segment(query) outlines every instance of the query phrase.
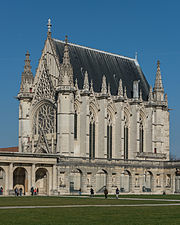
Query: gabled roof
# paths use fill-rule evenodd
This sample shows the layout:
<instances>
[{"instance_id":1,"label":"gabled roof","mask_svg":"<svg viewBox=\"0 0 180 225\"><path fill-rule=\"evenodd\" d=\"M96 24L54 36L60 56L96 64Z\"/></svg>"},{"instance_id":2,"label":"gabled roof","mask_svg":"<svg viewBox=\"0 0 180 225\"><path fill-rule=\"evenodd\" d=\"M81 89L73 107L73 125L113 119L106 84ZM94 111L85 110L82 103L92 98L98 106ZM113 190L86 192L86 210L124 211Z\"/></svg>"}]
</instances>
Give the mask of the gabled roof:
<instances>
[{"instance_id":1,"label":"gabled roof","mask_svg":"<svg viewBox=\"0 0 180 225\"><path fill-rule=\"evenodd\" d=\"M117 95L119 83L119 80L122 79L123 88L125 85L127 89L127 96L132 99L133 83L134 80L140 80L140 89L142 89L143 99L147 100L148 95L149 91L149 85L140 67L135 59L130 58L93 49L85 47L70 43L68 43L69 47L70 60L73 68L74 78L74 82L77 77L79 89L82 89L83 85L85 71L89 72L88 73L89 80L89 84L92 79L93 83L93 87L95 92L100 92L102 83L102 76L104 75L106 76L107 84L110 83L111 89L111 95ZM59 58L60 63L62 63L65 42L60 40L52 39L56 50L57 55Z\"/></svg>"}]
</instances>

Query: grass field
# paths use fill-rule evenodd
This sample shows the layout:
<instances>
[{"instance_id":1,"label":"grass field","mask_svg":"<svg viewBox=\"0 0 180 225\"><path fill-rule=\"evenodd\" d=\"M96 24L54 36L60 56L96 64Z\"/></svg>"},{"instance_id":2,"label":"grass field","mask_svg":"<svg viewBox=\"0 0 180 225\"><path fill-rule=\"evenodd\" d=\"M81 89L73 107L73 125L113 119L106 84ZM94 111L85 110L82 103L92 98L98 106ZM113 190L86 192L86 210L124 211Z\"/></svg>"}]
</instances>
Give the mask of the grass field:
<instances>
[{"instance_id":1,"label":"grass field","mask_svg":"<svg viewBox=\"0 0 180 225\"><path fill-rule=\"evenodd\" d=\"M42 225L85 225L115 225L119 224L126 225L158 225L162 224L175 225L180 225L180 206L143 206L143 204L168 204L172 202L162 201L164 200L154 201L153 198L174 199L180 200L180 196L154 196L150 195L142 196L130 196L128 195L123 198L131 197L136 198L146 198L149 200L129 200L123 199L123 200L96 198L91 199L85 197L81 198L75 197L42 197L38 196L30 197L0 197L0 207L5 206L44 206L77 205L129 205L142 204L142 206L134 207L127 206L119 207L112 206L110 207L103 206L103 207L82 207L74 208L76 207L64 208L46 208L24 209L0 209L0 224L5 225L37 225L35 224Z\"/></svg>"}]
</instances>

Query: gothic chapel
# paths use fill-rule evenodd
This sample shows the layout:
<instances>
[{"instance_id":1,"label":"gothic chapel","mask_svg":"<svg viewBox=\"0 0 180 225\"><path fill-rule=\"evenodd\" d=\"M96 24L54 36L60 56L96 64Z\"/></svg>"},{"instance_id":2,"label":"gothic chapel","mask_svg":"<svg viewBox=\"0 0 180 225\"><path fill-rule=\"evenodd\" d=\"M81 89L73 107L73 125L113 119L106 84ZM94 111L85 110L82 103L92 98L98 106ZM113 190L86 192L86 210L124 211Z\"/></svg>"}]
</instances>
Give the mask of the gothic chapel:
<instances>
[{"instance_id":1,"label":"gothic chapel","mask_svg":"<svg viewBox=\"0 0 180 225\"><path fill-rule=\"evenodd\" d=\"M108 189L109 193L115 193L117 186L122 193L143 193L147 192L160 193L164 192L169 193L180 192L180 162L169 162L169 113L167 96L164 92L159 61L157 63L157 69L154 88L149 85L136 58L130 58L74 44L68 42L67 38L63 41L52 38L51 33L51 23L49 19L47 37L35 76L31 73L30 56L29 52L26 53L24 70L22 74L20 90L17 96L19 103L19 142L18 153L0 153L0 170L2 177L0 184L4 187L6 195L12 194L15 187L22 187L24 194L30 194L31 187L39 188L39 194L53 195L75 193L81 188L82 193L87 194L92 187L96 194L102 193L105 187Z\"/></svg>"}]
</instances>

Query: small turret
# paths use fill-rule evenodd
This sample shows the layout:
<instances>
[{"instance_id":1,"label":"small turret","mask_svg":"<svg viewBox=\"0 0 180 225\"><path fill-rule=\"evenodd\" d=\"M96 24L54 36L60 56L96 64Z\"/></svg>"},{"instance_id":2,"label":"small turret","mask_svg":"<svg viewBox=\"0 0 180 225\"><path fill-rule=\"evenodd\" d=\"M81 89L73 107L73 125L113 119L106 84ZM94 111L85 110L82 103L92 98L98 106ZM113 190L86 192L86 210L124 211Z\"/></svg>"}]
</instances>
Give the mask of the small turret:
<instances>
[{"instance_id":1,"label":"small turret","mask_svg":"<svg viewBox=\"0 0 180 225\"><path fill-rule=\"evenodd\" d=\"M60 86L66 86L73 87L73 71L72 66L70 62L69 49L68 44L68 40L66 35L65 41L64 52L63 59L63 63L61 64L60 77L60 83L59 81ZM65 88L66 90L68 89L66 88Z\"/></svg>"},{"instance_id":2,"label":"small turret","mask_svg":"<svg viewBox=\"0 0 180 225\"><path fill-rule=\"evenodd\" d=\"M158 59L157 64L157 68L156 77L154 89L154 100L157 101L164 101L164 89L163 87L161 74L160 67L160 62Z\"/></svg>"}]
</instances>

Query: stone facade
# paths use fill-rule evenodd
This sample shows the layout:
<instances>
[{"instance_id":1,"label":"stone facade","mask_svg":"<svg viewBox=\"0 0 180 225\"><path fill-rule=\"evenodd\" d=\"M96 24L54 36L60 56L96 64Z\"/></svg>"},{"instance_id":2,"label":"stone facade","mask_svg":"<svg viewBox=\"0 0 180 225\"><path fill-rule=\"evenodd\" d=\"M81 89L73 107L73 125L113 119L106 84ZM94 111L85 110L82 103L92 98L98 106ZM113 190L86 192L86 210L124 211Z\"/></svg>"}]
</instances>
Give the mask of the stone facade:
<instances>
[{"instance_id":1,"label":"stone facade","mask_svg":"<svg viewBox=\"0 0 180 225\"><path fill-rule=\"evenodd\" d=\"M167 192L172 193L180 191L179 162L169 162L169 116L167 96L164 92L161 75L159 60L157 64L157 70L154 88L148 86L137 60L75 45L67 42L67 36L65 42L59 41L51 37L50 20L48 26L48 33L36 73L34 77L31 71L29 52L26 53L24 71L22 75L20 91L17 97L19 101L19 153L1 153L0 185L4 187L5 194L12 194L15 187L22 187L24 193L29 194L32 186L39 189L39 193L51 195L75 193L80 189L84 193L89 193L92 187L96 193L102 193L106 185L110 193L114 193L117 186L122 193L144 193L148 192L157 193ZM90 54L95 54L99 57L108 57L112 60L122 60L124 68L134 68L140 79L133 73L134 78L126 76L126 70L117 83L117 93L113 94L116 88L110 84L112 77L116 78L116 74L112 75L109 60L108 69L111 77L101 74L101 79L92 80L91 72L81 70L82 74L75 80L76 63L72 65L73 56L80 63L80 59L70 51L74 46L83 51L87 50ZM64 45L63 58L59 57L59 48ZM87 60L90 68L94 66ZM98 92L97 85L101 87ZM103 60L98 63L103 64ZM127 87L123 85L127 82Z\"/></svg>"}]
</instances>

